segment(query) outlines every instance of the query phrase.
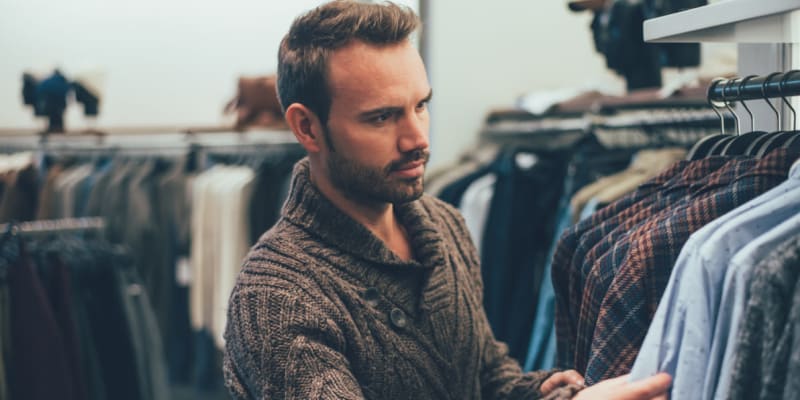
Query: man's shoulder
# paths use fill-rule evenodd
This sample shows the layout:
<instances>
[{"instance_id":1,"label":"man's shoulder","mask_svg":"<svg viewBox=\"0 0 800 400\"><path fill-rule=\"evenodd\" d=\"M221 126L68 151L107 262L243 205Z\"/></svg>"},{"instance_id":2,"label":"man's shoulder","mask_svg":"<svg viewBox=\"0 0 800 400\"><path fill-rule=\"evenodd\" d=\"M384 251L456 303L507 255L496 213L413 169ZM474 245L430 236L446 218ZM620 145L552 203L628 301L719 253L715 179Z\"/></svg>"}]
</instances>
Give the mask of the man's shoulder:
<instances>
[{"instance_id":1,"label":"man's shoulder","mask_svg":"<svg viewBox=\"0 0 800 400\"><path fill-rule=\"evenodd\" d=\"M282 220L262 235L254 246L249 251L243 262L240 282L245 281L247 276L252 276L256 280L260 281L278 279L285 279L289 277L296 279L303 279L308 275L295 273L307 269L314 263L309 251L313 240L305 231L298 227Z\"/></svg>"}]
</instances>

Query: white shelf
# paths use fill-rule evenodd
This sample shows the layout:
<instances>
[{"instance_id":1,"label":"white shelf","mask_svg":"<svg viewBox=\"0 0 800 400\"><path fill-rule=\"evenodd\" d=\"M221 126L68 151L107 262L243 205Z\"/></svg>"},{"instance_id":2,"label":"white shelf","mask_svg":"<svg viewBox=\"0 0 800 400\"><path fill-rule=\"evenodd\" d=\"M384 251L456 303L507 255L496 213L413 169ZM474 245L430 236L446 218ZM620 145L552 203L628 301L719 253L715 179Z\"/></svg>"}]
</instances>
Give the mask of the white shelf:
<instances>
[{"instance_id":1,"label":"white shelf","mask_svg":"<svg viewBox=\"0 0 800 400\"><path fill-rule=\"evenodd\" d=\"M646 42L688 42L692 43L707 42L751 43L800 43L800 0L725 0L716 3L644 21L644 38Z\"/></svg>"}]
</instances>

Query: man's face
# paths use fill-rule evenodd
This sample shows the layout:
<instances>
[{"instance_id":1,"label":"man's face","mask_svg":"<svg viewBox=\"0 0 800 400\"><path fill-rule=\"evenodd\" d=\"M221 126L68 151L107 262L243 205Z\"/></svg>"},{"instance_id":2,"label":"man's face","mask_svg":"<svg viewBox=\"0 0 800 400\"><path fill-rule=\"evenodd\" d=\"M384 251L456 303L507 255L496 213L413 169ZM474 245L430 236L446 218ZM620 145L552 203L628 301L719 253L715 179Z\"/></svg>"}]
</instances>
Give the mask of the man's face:
<instances>
[{"instance_id":1,"label":"man's face","mask_svg":"<svg viewBox=\"0 0 800 400\"><path fill-rule=\"evenodd\" d=\"M390 203L402 203L418 199L423 191L423 172L429 156L429 118L427 105L431 91L422 61L416 49L407 41L400 44L378 47L356 41L343 48L335 51L329 59L328 79L331 90L332 100L326 131L328 145L319 153L327 171L327 178L336 189L351 200Z\"/></svg>"}]
</instances>

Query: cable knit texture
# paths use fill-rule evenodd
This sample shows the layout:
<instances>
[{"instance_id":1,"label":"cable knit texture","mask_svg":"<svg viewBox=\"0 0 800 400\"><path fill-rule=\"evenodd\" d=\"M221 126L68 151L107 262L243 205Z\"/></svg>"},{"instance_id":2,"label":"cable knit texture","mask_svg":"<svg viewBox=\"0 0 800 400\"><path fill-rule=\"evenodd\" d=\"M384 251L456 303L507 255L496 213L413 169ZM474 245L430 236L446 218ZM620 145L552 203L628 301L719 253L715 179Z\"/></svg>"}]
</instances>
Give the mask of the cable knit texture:
<instances>
[{"instance_id":1,"label":"cable knit texture","mask_svg":"<svg viewBox=\"0 0 800 400\"><path fill-rule=\"evenodd\" d=\"M304 158L294 168L291 191L278 223L262 236L246 258L229 302L224 368L226 386L236 399L540 399L539 386L552 372L522 373L518 364L507 355L507 347L494 339L482 307L482 286L477 254L460 215L452 207L427 195L414 202L395 206L396 215L407 229L416 260L403 261L366 228L337 209L310 183L308 161ZM574 391L553 392L547 399L569 398Z\"/></svg>"}]
</instances>

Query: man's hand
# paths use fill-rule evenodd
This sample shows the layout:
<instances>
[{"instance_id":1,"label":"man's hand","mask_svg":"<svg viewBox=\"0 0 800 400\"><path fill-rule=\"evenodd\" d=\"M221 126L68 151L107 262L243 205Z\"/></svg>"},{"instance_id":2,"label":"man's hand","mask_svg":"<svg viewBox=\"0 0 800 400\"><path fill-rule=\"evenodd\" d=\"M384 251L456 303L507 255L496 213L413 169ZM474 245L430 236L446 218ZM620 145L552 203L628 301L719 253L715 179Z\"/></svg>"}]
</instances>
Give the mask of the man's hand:
<instances>
[{"instance_id":1,"label":"man's hand","mask_svg":"<svg viewBox=\"0 0 800 400\"><path fill-rule=\"evenodd\" d=\"M668 390L671 384L671 377L665 373L661 373L654 376L634 382L628 382L628 375L626 375L600 382L578 393L573 400L667 400L668 396Z\"/></svg>"},{"instance_id":2,"label":"man's hand","mask_svg":"<svg viewBox=\"0 0 800 400\"><path fill-rule=\"evenodd\" d=\"M540 387L540 391L543 396L547 395L556 388L570 384L574 384L579 386L583 386L584 380L580 373L574 370L570 370L566 371L555 373L542 383Z\"/></svg>"}]
</instances>

